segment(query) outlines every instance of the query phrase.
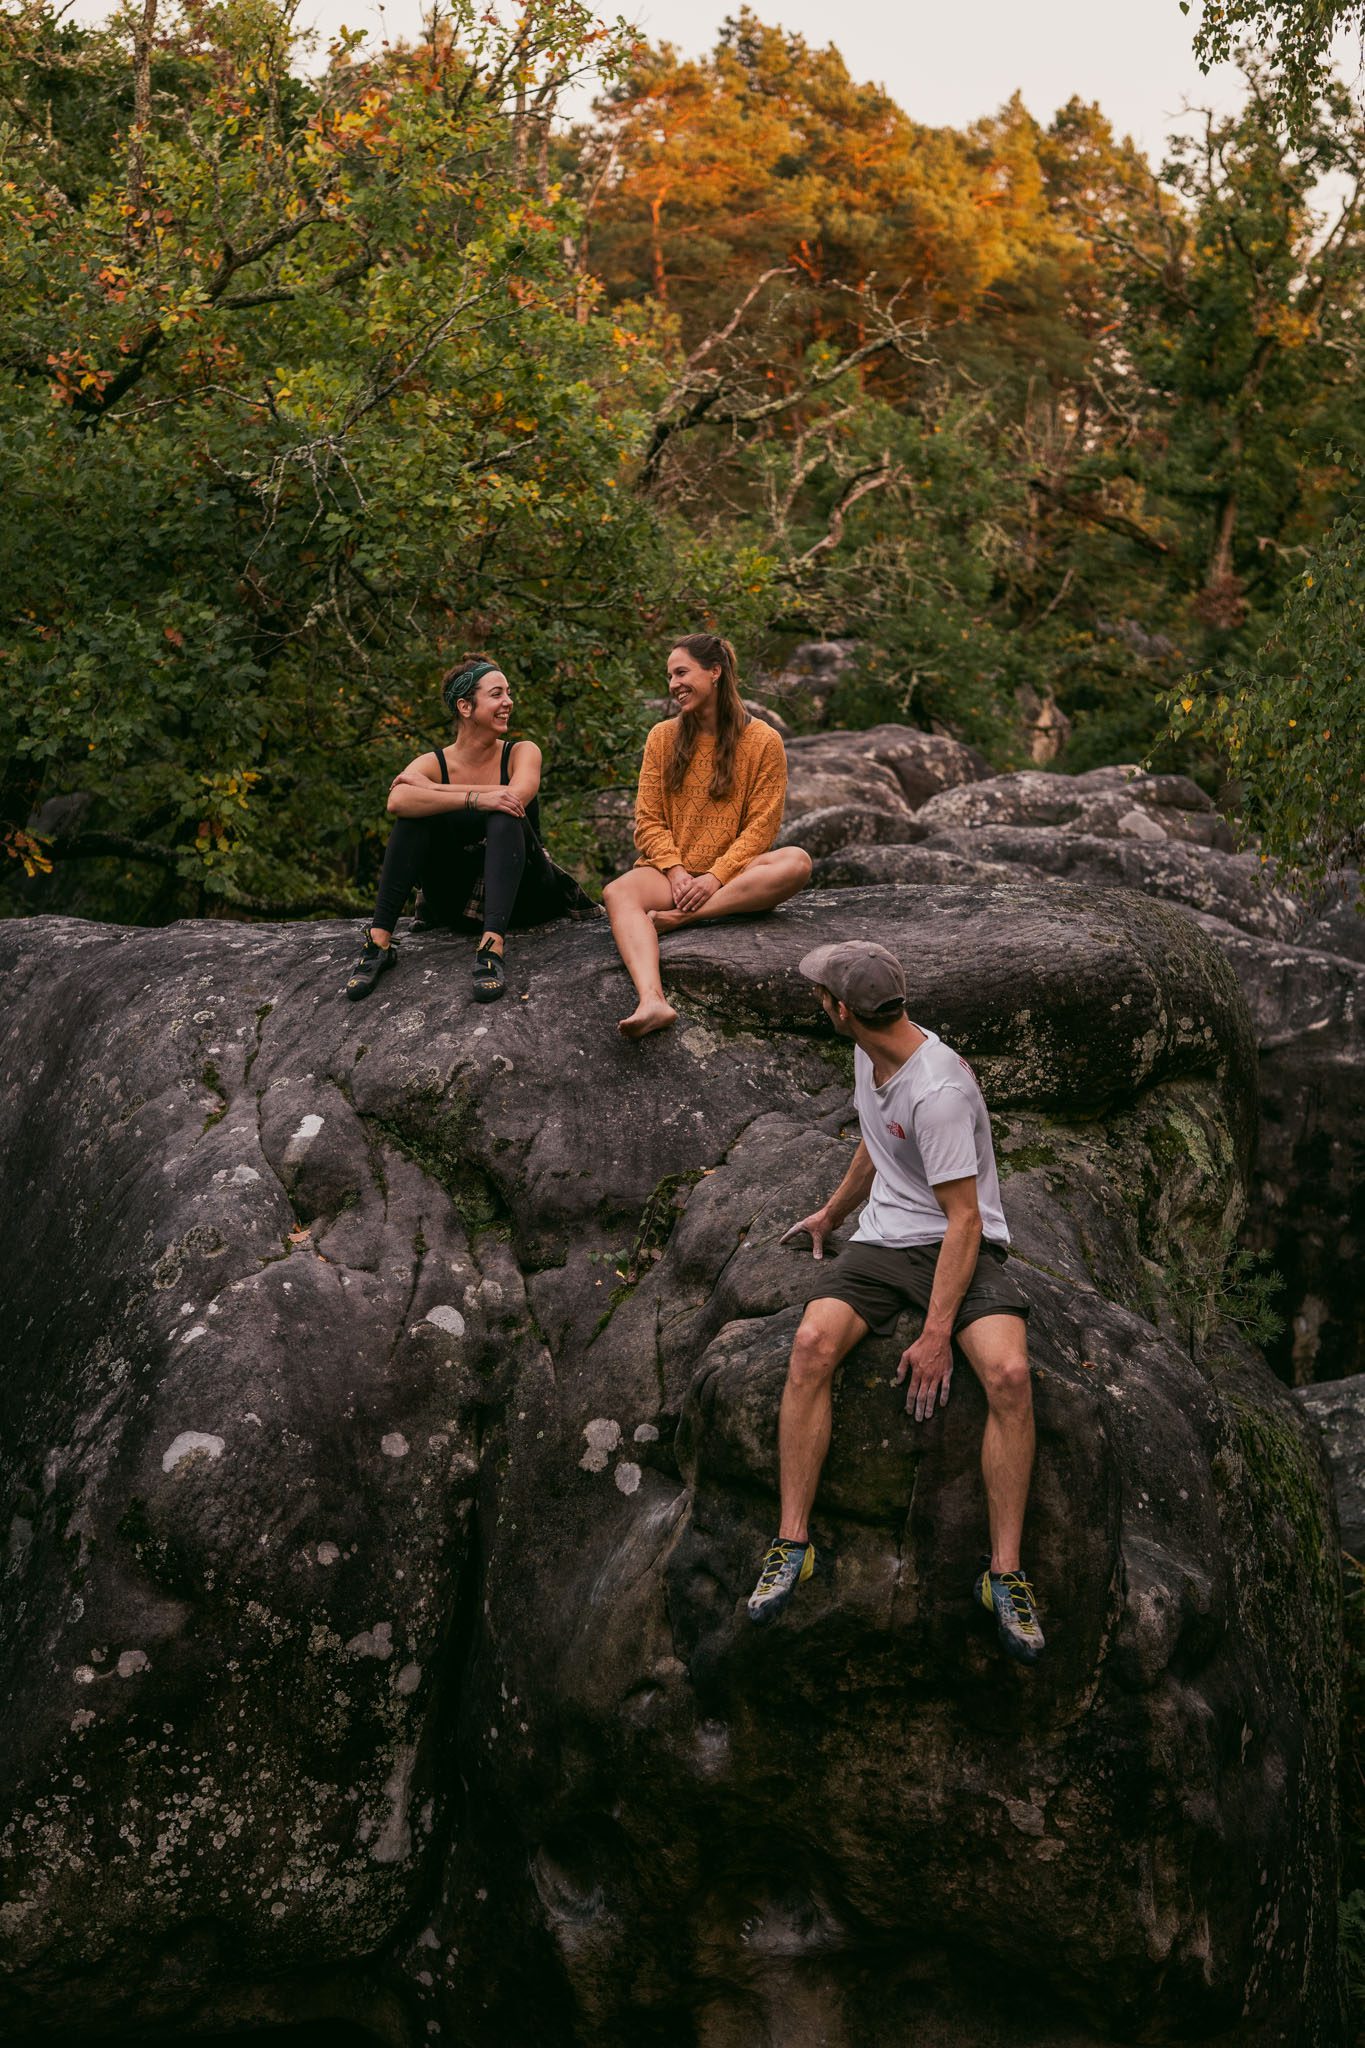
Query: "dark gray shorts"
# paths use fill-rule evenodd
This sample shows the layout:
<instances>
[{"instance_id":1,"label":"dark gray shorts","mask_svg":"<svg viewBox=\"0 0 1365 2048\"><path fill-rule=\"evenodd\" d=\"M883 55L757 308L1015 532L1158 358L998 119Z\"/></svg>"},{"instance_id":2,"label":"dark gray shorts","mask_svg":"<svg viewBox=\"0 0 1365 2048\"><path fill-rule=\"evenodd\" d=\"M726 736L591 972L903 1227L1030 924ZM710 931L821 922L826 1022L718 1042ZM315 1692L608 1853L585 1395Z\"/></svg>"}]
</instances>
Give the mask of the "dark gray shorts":
<instances>
[{"instance_id":1,"label":"dark gray shorts","mask_svg":"<svg viewBox=\"0 0 1365 2048\"><path fill-rule=\"evenodd\" d=\"M877 1336L891 1336L902 1311L911 1306L928 1309L940 1248L938 1244L899 1248L853 1241L827 1266L807 1300L834 1299L851 1307ZM1004 1269L1009 1254L1004 1247L983 1242L975 1270L955 1317L954 1333L979 1319L996 1314L1012 1314L1026 1320L1030 1308Z\"/></svg>"}]
</instances>

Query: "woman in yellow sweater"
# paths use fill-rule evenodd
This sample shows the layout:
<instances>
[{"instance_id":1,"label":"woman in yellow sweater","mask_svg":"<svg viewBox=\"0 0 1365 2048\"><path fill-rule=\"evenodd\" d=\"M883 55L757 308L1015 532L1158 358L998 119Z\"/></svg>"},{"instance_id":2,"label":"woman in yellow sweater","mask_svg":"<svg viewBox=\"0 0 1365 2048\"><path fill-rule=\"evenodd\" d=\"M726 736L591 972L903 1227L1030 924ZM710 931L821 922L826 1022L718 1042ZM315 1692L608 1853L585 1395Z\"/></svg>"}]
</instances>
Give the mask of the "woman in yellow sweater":
<instances>
[{"instance_id":1,"label":"woman in yellow sweater","mask_svg":"<svg viewBox=\"0 0 1365 2048\"><path fill-rule=\"evenodd\" d=\"M807 885L812 861L801 848L774 849L786 791L786 757L780 734L765 722L748 716L741 701L734 650L728 641L712 634L694 634L676 641L668 658L668 687L681 715L655 725L647 735L636 801L634 838L641 855L632 871L609 884L603 894L618 949L638 995L637 1008L618 1025L624 1037L637 1038L670 1025L677 1015L662 993L658 942L660 934L702 920L769 910Z\"/></svg>"}]
</instances>

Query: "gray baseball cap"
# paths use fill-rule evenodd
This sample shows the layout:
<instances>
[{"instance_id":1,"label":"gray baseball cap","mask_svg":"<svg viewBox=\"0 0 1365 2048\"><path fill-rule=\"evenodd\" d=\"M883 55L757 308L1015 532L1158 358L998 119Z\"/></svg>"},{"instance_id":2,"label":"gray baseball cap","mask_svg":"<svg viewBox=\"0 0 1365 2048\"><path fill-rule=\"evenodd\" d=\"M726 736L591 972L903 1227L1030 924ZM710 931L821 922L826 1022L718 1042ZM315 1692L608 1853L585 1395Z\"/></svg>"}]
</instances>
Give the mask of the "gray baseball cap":
<instances>
[{"instance_id":1,"label":"gray baseball cap","mask_svg":"<svg viewBox=\"0 0 1365 2048\"><path fill-rule=\"evenodd\" d=\"M802 976L825 987L834 998L859 1015L869 1016L886 1009L903 1007L906 999L906 981L900 962L885 948L872 942L848 941L818 947L800 959L799 970Z\"/></svg>"}]
</instances>

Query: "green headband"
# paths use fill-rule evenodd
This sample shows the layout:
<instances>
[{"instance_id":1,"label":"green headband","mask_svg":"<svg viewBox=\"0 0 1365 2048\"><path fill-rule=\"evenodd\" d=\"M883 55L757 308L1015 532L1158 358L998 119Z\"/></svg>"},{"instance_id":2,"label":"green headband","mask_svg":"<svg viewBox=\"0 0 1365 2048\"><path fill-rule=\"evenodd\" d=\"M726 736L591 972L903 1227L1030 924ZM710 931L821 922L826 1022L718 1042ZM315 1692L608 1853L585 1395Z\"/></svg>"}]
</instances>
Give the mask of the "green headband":
<instances>
[{"instance_id":1,"label":"green headband","mask_svg":"<svg viewBox=\"0 0 1365 2048\"><path fill-rule=\"evenodd\" d=\"M488 660L477 660L446 678L442 691L443 700L449 713L454 716L455 704L463 698L472 697L480 681L490 673L498 672L498 664Z\"/></svg>"}]
</instances>

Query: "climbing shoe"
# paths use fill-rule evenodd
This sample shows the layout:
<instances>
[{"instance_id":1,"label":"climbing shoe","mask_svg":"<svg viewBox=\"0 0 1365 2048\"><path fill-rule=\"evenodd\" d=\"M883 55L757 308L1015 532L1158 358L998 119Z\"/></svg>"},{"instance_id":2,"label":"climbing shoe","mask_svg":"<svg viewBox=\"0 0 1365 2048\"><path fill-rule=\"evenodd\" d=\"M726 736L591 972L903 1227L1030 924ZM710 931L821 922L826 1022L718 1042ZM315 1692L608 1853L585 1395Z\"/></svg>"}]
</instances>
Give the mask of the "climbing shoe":
<instances>
[{"instance_id":1,"label":"climbing shoe","mask_svg":"<svg viewBox=\"0 0 1365 2048\"><path fill-rule=\"evenodd\" d=\"M501 956L490 947L477 951L473 973L473 990L475 1001L490 1002L501 998L505 988L503 962Z\"/></svg>"},{"instance_id":2,"label":"climbing shoe","mask_svg":"<svg viewBox=\"0 0 1365 2048\"><path fill-rule=\"evenodd\" d=\"M999 1641L1006 1654L1023 1663L1035 1663L1044 1651L1045 1639L1038 1620L1033 1590L1022 1570L997 1574L990 1572L988 1560L983 1560L983 1566L974 1582L973 1598L982 1610L994 1617Z\"/></svg>"},{"instance_id":3,"label":"climbing shoe","mask_svg":"<svg viewBox=\"0 0 1365 2048\"><path fill-rule=\"evenodd\" d=\"M747 1603L749 1618L756 1622L766 1622L776 1617L786 1605L797 1587L812 1575L815 1563L814 1545L778 1537L774 1540L767 1552L758 1582Z\"/></svg>"},{"instance_id":4,"label":"climbing shoe","mask_svg":"<svg viewBox=\"0 0 1365 2048\"><path fill-rule=\"evenodd\" d=\"M345 993L350 1000L359 1000L371 993L384 973L396 963L396 949L392 943L386 948L380 946L373 938L367 927L363 951L345 986Z\"/></svg>"}]
</instances>

